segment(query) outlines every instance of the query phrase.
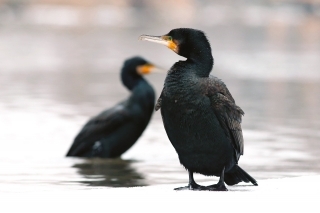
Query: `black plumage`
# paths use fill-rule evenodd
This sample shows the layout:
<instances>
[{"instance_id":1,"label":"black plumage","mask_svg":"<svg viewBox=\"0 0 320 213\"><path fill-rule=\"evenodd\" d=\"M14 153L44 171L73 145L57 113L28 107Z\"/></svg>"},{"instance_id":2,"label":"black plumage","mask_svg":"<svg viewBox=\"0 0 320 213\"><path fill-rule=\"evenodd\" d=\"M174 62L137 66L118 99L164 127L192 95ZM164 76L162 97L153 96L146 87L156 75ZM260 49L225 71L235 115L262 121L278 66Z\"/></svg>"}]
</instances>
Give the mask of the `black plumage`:
<instances>
[{"instance_id":1,"label":"black plumage","mask_svg":"<svg viewBox=\"0 0 320 213\"><path fill-rule=\"evenodd\" d=\"M140 57L135 57L130 59L126 60L121 71L121 78L122 82L131 92L130 96L125 100L119 103L113 107L102 112L88 121L76 137L70 149L66 156L92 157L111 158L118 157L130 148L142 134L149 122L153 112L155 100L155 93L152 86L141 76L150 72L153 66L145 60Z\"/></svg>"},{"instance_id":2,"label":"black plumage","mask_svg":"<svg viewBox=\"0 0 320 213\"><path fill-rule=\"evenodd\" d=\"M243 139L241 125L241 118L244 113L241 108L237 106L231 94L224 83L219 79L210 75L213 65L213 59L209 42L203 32L198 30L185 28L172 29L169 33L163 36L154 36L142 35L140 39L154 42L164 44L181 56L188 59L185 61L180 61L174 64L170 69L165 80L162 92L156 104L156 110L161 109L161 114L166 132L179 157L180 163L189 171L189 186L177 189L212 190L227 190L224 184L233 185L242 181L257 184L256 180L238 166L238 161L243 152ZM218 184L206 187L198 185L193 178L193 173L198 173L210 176L214 175L220 177Z\"/></svg>"}]
</instances>

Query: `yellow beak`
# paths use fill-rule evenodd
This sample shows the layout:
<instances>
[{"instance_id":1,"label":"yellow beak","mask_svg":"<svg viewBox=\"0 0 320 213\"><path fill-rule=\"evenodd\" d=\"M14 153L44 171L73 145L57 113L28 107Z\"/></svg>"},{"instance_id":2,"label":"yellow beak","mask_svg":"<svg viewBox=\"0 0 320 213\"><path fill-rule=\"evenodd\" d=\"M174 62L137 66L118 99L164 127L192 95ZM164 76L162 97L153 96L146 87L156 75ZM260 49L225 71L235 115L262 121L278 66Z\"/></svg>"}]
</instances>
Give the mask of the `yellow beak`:
<instances>
[{"instance_id":1,"label":"yellow beak","mask_svg":"<svg viewBox=\"0 0 320 213\"><path fill-rule=\"evenodd\" d=\"M145 35L141 35L139 38L139 40L143 40L152 42L162 44L166 46L170 49L177 53L178 51L178 45L176 41L172 40L173 39L169 36L157 36Z\"/></svg>"},{"instance_id":2,"label":"yellow beak","mask_svg":"<svg viewBox=\"0 0 320 213\"><path fill-rule=\"evenodd\" d=\"M151 64L147 64L139 66L137 68L137 73L141 75L143 75L151 73L160 72L164 72L165 70L155 66Z\"/></svg>"}]
</instances>

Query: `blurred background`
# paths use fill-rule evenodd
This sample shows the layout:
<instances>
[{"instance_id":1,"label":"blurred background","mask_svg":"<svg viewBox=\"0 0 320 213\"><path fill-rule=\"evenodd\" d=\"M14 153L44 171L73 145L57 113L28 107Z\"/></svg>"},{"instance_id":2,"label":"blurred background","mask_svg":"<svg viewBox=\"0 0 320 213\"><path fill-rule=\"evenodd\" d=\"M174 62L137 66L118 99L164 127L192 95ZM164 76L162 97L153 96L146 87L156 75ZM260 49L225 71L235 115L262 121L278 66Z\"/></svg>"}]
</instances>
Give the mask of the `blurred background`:
<instances>
[{"instance_id":1,"label":"blurred background","mask_svg":"<svg viewBox=\"0 0 320 213\"><path fill-rule=\"evenodd\" d=\"M227 85L237 103L245 112L242 125L245 139L245 154L240 160L240 166L258 180L316 174L320 174L320 96L320 0L164 0L158 1L132 0L0 0L0 192L15 192L41 190L55 190L72 188L85 189L91 186L141 186L174 183L184 183L188 180L187 173L179 163L177 156L165 133L159 111L154 114L150 124L138 142L118 160L89 160L64 157L74 138L84 123L92 116L122 100L130 94L120 83L119 72L125 59L132 56L139 55L167 70L173 63L182 58L163 46L137 41L140 34L164 35L174 28L189 27L203 30L210 40L215 64L212 74L222 79ZM155 73L147 77L159 96L166 73ZM195 175L197 182L218 179Z\"/></svg>"}]
</instances>

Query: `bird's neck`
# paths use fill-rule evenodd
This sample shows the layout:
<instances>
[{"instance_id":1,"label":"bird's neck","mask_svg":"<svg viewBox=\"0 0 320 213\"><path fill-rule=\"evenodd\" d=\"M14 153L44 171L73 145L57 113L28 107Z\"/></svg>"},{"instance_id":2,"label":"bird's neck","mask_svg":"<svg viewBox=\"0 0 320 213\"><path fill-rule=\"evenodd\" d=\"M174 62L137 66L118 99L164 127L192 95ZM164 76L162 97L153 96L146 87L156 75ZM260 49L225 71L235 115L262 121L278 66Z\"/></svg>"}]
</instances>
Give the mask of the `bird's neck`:
<instances>
[{"instance_id":1,"label":"bird's neck","mask_svg":"<svg viewBox=\"0 0 320 213\"><path fill-rule=\"evenodd\" d=\"M154 107L155 99L155 93L153 88L152 87L146 80L142 79L135 87L132 91L131 93L129 102L137 104L141 106L142 106L143 109L148 110L150 110L148 112L152 113Z\"/></svg>"},{"instance_id":2,"label":"bird's neck","mask_svg":"<svg viewBox=\"0 0 320 213\"><path fill-rule=\"evenodd\" d=\"M122 81L125 86L131 91L141 82L145 81L142 77L137 75L138 76L133 76L128 75L124 76L120 76L122 77Z\"/></svg>"},{"instance_id":3,"label":"bird's neck","mask_svg":"<svg viewBox=\"0 0 320 213\"><path fill-rule=\"evenodd\" d=\"M208 77L212 69L214 63L211 51L211 48L207 48L209 49L203 49L193 52L188 58L186 62L192 64L194 67L195 74L199 77Z\"/></svg>"}]
</instances>

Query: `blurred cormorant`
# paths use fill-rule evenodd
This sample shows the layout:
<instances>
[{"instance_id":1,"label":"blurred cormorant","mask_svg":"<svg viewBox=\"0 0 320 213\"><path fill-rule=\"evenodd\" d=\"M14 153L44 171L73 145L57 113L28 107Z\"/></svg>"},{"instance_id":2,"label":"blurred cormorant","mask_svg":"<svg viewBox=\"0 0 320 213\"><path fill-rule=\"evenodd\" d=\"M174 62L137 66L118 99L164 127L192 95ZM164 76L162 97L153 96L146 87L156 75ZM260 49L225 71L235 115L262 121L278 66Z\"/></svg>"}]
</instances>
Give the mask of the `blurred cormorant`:
<instances>
[{"instance_id":1,"label":"blurred cormorant","mask_svg":"<svg viewBox=\"0 0 320 213\"><path fill-rule=\"evenodd\" d=\"M163 36L156 36L142 35L139 39L164 44L179 55L187 58L187 60L176 62L170 69L165 80L162 92L156 104L156 110L161 109L161 113L165 129L167 133L168 137L178 154L180 162L189 172L189 182L188 186L176 189L227 191L224 181L229 185L233 185L242 181L251 183L257 185L257 181L238 166L238 161L243 152L244 146L241 125L241 118L244 113L240 107L236 105L232 96L223 82L219 79L210 75L213 65L213 59L209 42L203 32L198 30L186 28L172 29L169 33ZM193 178L193 173L198 173L209 176L213 175L220 177L218 184L205 187L197 184Z\"/></svg>"},{"instance_id":2,"label":"blurred cormorant","mask_svg":"<svg viewBox=\"0 0 320 213\"><path fill-rule=\"evenodd\" d=\"M122 82L131 92L129 98L119 103L113 107L102 112L88 121L84 126L80 132L75 138L71 147L66 156L92 157L111 158L118 157L130 148L142 134L148 124L153 112L155 101L155 93L152 86L141 76L148 73L155 67L141 57L134 57L125 61L121 71L121 78Z\"/></svg>"}]
</instances>

